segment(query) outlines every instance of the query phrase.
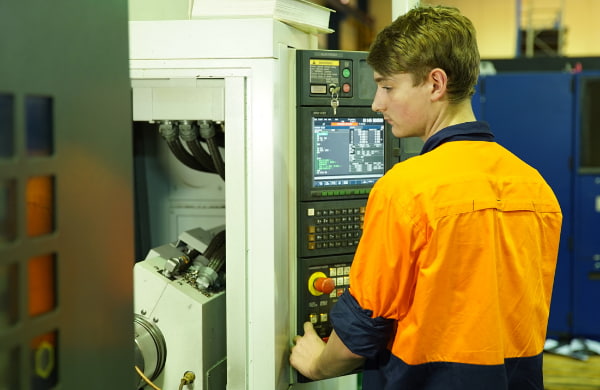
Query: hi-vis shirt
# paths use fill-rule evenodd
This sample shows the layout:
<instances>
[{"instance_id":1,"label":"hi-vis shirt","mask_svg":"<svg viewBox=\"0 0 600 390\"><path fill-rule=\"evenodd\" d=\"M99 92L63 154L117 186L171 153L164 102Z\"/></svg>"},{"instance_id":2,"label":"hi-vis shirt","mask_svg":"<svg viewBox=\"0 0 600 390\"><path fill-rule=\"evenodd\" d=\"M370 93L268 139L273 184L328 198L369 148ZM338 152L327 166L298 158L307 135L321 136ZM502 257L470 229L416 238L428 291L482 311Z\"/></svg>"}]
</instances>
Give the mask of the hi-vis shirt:
<instances>
[{"instance_id":1,"label":"hi-vis shirt","mask_svg":"<svg viewBox=\"0 0 600 390\"><path fill-rule=\"evenodd\" d=\"M422 154L397 164L376 183L368 199L363 232L350 272L350 288L339 300L330 315L336 333L350 350L367 358L363 374L363 390L405 389L409 390L530 389L543 390L542 357L558 249L562 215L556 196L537 171L495 142L485 122L472 122L443 129L426 143Z\"/></svg>"}]
</instances>

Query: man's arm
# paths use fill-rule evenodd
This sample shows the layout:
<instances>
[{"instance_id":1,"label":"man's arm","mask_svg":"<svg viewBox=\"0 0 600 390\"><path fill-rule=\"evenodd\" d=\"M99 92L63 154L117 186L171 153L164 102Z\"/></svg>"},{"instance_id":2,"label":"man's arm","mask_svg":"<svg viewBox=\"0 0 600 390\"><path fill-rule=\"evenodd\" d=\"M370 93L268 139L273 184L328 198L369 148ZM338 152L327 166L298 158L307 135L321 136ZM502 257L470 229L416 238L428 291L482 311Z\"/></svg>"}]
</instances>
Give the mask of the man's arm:
<instances>
[{"instance_id":1,"label":"man's arm","mask_svg":"<svg viewBox=\"0 0 600 390\"><path fill-rule=\"evenodd\" d=\"M290 364L306 377L313 380L318 380L330 378L346 374L350 372L364 363L365 358L359 355L355 354L347 348L333 330L326 344L318 335L309 321L304 324L304 336L295 336L294 341L295 345L291 349Z\"/></svg>"}]
</instances>

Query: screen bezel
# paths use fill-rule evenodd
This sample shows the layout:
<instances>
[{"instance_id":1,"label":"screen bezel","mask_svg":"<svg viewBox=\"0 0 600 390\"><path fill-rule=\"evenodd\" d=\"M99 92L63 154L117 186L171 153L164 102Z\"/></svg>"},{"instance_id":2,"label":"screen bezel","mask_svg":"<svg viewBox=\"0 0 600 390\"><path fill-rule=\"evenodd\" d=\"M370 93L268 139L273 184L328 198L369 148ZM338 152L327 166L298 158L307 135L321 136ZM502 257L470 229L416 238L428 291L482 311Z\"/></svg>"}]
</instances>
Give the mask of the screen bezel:
<instances>
[{"instance_id":1,"label":"screen bezel","mask_svg":"<svg viewBox=\"0 0 600 390\"><path fill-rule=\"evenodd\" d=\"M328 107L300 107L298 111L297 126L297 153L299 197L301 201L333 199L366 198L369 190L373 187L373 183L361 184L320 187L314 186L313 181L313 118L347 118L351 117L362 118L381 118L380 114L372 111L370 107L338 107L336 115L332 114L332 109ZM398 162L398 158L394 159L394 149L398 150L399 140L392 135L388 124L384 122L384 173L396 162ZM317 194L326 191L335 193L349 189L358 190L362 193L344 194L325 197Z\"/></svg>"}]
</instances>

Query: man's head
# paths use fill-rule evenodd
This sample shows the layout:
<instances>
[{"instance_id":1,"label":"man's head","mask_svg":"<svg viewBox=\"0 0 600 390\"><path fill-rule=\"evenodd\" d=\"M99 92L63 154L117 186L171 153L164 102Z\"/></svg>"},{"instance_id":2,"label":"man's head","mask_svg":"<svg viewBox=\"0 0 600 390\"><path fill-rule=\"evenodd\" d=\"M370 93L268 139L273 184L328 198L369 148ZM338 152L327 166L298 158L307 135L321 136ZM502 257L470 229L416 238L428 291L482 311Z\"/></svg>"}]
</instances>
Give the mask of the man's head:
<instances>
[{"instance_id":1,"label":"man's head","mask_svg":"<svg viewBox=\"0 0 600 390\"><path fill-rule=\"evenodd\" d=\"M430 71L436 68L443 69L448 77L447 91L449 103L458 103L473 96L479 73L480 58L476 40L476 34L472 23L455 8L440 6L436 7L422 7L416 8L401 16L378 34L368 56L367 61L375 71L381 75L389 77L401 73L412 74L416 86L425 81Z\"/></svg>"}]
</instances>

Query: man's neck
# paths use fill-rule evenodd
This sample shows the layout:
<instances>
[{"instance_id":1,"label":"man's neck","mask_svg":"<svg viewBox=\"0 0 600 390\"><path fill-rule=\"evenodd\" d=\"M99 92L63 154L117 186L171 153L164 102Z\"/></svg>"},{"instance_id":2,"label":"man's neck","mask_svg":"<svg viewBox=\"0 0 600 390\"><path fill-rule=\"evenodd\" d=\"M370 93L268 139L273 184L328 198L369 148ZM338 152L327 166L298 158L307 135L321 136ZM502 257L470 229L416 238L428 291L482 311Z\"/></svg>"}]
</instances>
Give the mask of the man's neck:
<instances>
[{"instance_id":1,"label":"man's neck","mask_svg":"<svg viewBox=\"0 0 600 390\"><path fill-rule=\"evenodd\" d=\"M433 120L422 138L424 142L434 134L447 127L458 124L475 121L476 119L472 108L471 101L468 99L458 103L452 104L445 102L440 107Z\"/></svg>"}]
</instances>

